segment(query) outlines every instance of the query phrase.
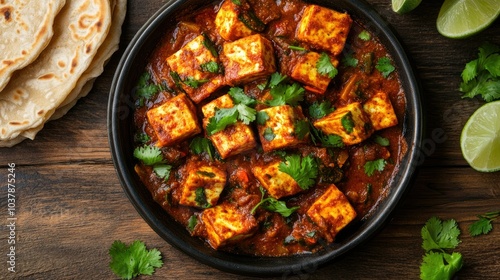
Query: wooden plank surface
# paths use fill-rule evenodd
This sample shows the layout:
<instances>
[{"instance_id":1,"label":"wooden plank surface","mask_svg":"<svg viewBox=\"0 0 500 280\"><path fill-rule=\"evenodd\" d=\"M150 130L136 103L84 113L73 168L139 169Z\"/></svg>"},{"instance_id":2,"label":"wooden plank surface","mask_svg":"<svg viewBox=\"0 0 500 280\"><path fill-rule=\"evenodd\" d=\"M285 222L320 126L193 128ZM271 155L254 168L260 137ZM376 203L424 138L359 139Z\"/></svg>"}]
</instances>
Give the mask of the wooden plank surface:
<instances>
[{"instance_id":1,"label":"wooden plank surface","mask_svg":"<svg viewBox=\"0 0 500 280\"><path fill-rule=\"evenodd\" d=\"M235 275L219 271L199 263L166 243L142 220L123 192L115 172L108 146L106 119L108 93L113 75L121 54L138 29L165 1L145 1L129 1L128 14L124 25L121 48L113 57L87 97L83 99L62 119L48 123L34 141L26 141L12 148L0 148L0 216L1 220L0 253L3 265L0 278L17 279L117 279L108 267L109 261L108 250L113 241L118 239L128 242L138 239L145 241L149 247L158 247L164 257L165 265L152 276L141 279L234 279ZM422 254L420 229L431 216L457 220L462 231L461 243L456 250L463 254L465 265L458 275L462 279L500 279L500 225L497 221L492 232L485 236L473 238L467 234L467 229L477 214L500 209L500 173L479 173L468 167L461 155L459 144L460 132L466 120L482 102L477 100L462 100L458 91L461 71L466 62L474 58L478 47L485 39L500 45L500 19L479 35L465 40L446 39L436 32L435 21L442 1L425 1L411 14L401 16L393 13L388 0L368 1L396 31L413 63L422 84L426 122L425 162L404 202L384 229L368 242L341 259L322 268L312 268L301 275L277 277L273 279L418 279ZM6 220L8 163L16 163L16 273L8 273L6 263L8 250L7 237L9 233ZM237 279L256 279L238 276Z\"/></svg>"}]
</instances>

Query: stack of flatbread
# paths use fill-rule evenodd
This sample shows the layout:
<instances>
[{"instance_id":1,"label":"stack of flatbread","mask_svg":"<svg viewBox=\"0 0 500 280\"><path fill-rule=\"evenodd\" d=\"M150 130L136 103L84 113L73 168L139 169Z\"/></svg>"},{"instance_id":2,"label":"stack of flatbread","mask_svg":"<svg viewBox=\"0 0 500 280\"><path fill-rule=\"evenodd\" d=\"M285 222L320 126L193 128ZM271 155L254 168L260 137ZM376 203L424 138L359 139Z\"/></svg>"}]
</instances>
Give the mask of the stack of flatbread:
<instances>
[{"instance_id":1,"label":"stack of flatbread","mask_svg":"<svg viewBox=\"0 0 500 280\"><path fill-rule=\"evenodd\" d=\"M96 77L102 73L104 65L118 48L122 25L126 12L126 0L45 0L41 1L19 0L1 0L0 5L0 147L10 147L26 139L33 139L47 121L59 118L65 114L74 106L78 99L88 94Z\"/></svg>"}]
</instances>

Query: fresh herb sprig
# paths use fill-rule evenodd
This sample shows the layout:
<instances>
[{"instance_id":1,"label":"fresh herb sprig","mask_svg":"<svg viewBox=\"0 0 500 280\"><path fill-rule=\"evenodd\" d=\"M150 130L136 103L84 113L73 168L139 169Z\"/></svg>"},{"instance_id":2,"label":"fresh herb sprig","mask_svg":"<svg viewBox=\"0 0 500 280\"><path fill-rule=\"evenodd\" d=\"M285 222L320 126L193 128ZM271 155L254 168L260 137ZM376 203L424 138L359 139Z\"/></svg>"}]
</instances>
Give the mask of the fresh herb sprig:
<instances>
[{"instance_id":1,"label":"fresh herb sprig","mask_svg":"<svg viewBox=\"0 0 500 280\"><path fill-rule=\"evenodd\" d=\"M117 239L110 247L109 252L111 259L109 266L114 273L122 279L131 279L140 275L152 275L156 268L162 267L163 263L161 253L158 249L154 249L148 250L143 242L137 240L128 245Z\"/></svg>"},{"instance_id":2,"label":"fresh herb sprig","mask_svg":"<svg viewBox=\"0 0 500 280\"><path fill-rule=\"evenodd\" d=\"M293 106L297 106L299 102L303 101L305 89L297 83L290 84L286 83L287 79L287 75L282 75L279 73L273 73L268 83L268 87L270 88L270 94L273 98L271 100L267 100L265 103L270 106L281 106L287 104Z\"/></svg>"},{"instance_id":3,"label":"fresh herb sprig","mask_svg":"<svg viewBox=\"0 0 500 280\"><path fill-rule=\"evenodd\" d=\"M332 63L330 59L329 55L324 52L322 52L316 64L316 67L318 71L321 75L324 75L331 79L335 77L338 73L338 71Z\"/></svg>"},{"instance_id":4,"label":"fresh herb sprig","mask_svg":"<svg viewBox=\"0 0 500 280\"><path fill-rule=\"evenodd\" d=\"M162 152L157 146L144 145L135 148L133 153L134 157L140 160L146 165L152 166L154 172L158 177L166 180L170 177L170 173L172 166L165 163Z\"/></svg>"},{"instance_id":5,"label":"fresh herb sprig","mask_svg":"<svg viewBox=\"0 0 500 280\"><path fill-rule=\"evenodd\" d=\"M478 58L467 63L461 74L462 80L460 87L460 91L463 93L462 98L472 98L479 95L484 101L489 102L500 99L500 47L491 43L484 43L479 47Z\"/></svg>"},{"instance_id":6,"label":"fresh herb sprig","mask_svg":"<svg viewBox=\"0 0 500 280\"><path fill-rule=\"evenodd\" d=\"M389 57L381 57L377 62L376 66L375 67L382 75L385 79L386 78L395 70L395 67L393 66L391 61Z\"/></svg>"},{"instance_id":7,"label":"fresh herb sprig","mask_svg":"<svg viewBox=\"0 0 500 280\"><path fill-rule=\"evenodd\" d=\"M469 234L474 237L477 236L484 234L488 234L493 228L492 221L493 221L499 217L500 217L500 211L496 211L492 212L488 212L477 216L479 219L469 226L468 231L469 229Z\"/></svg>"},{"instance_id":8,"label":"fresh herb sprig","mask_svg":"<svg viewBox=\"0 0 500 280\"><path fill-rule=\"evenodd\" d=\"M301 157L300 155L294 154L285 157L285 162L281 162L279 165L279 171L283 172L291 176L298 184L300 188L306 190L310 187L315 184L315 181L318 175L318 165L316 160L313 156L309 155L305 157Z\"/></svg>"},{"instance_id":9,"label":"fresh herb sprig","mask_svg":"<svg viewBox=\"0 0 500 280\"><path fill-rule=\"evenodd\" d=\"M371 176L376 172L374 171L379 171L379 172L383 171L387 163L386 160L382 159L376 159L378 160L368 161L366 162L364 166L364 170L366 175Z\"/></svg>"},{"instance_id":10,"label":"fresh herb sprig","mask_svg":"<svg viewBox=\"0 0 500 280\"><path fill-rule=\"evenodd\" d=\"M261 201L256 205L255 205L251 211L251 214L254 214L256 210L260 207L266 210L279 213L280 214L284 217L288 217L300 207L296 206L290 208L289 209L284 201L280 201L270 196L266 198L264 198L264 190L261 186L260 188L261 194Z\"/></svg>"},{"instance_id":11,"label":"fresh herb sprig","mask_svg":"<svg viewBox=\"0 0 500 280\"><path fill-rule=\"evenodd\" d=\"M420 279L424 280L445 279L451 279L454 274L460 270L463 264L462 254L455 252L449 253L445 250L448 250L456 248L460 242L459 238L460 230L456 221L452 219L444 221L432 216L426 223L422 229L421 234L423 241L422 246L426 253L423 258L420 268Z\"/></svg>"}]
</instances>

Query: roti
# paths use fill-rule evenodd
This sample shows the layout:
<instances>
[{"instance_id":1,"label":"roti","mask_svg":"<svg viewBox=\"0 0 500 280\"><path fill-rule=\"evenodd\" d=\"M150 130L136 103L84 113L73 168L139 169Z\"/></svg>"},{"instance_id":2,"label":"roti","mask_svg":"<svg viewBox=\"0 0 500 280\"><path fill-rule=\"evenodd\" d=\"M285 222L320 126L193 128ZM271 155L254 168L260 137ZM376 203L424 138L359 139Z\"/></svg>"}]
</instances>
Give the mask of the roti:
<instances>
[{"instance_id":1,"label":"roti","mask_svg":"<svg viewBox=\"0 0 500 280\"><path fill-rule=\"evenodd\" d=\"M7 141L15 139L23 132L41 125L49 118L75 87L82 74L87 70L97 53L98 49L103 43L109 31L111 24L111 9L109 0L71 0L66 3L56 18L54 24L54 34L49 44L34 62L14 73L10 81L0 94L0 141Z\"/></svg>"},{"instance_id":2,"label":"roti","mask_svg":"<svg viewBox=\"0 0 500 280\"><path fill-rule=\"evenodd\" d=\"M43 50L47 46L53 35L53 24L56 16L65 4L66 0L27 1L17 0L0 1L0 93L7 84L13 72L24 67L34 61Z\"/></svg>"},{"instance_id":3,"label":"roti","mask_svg":"<svg viewBox=\"0 0 500 280\"><path fill-rule=\"evenodd\" d=\"M52 115L47 114L47 120L44 121L54 120L62 117L76 104L79 99L85 96L91 91L95 79L102 73L107 62L118 48L121 34L121 28L126 14L127 2L126 0L116 0L113 7L111 27L105 40L99 48L97 53L88 68L78 80L76 85ZM0 147L10 147L15 145L26 139L34 139L36 135L43 127L45 123L25 131L13 139L6 141L0 141Z\"/></svg>"}]
</instances>

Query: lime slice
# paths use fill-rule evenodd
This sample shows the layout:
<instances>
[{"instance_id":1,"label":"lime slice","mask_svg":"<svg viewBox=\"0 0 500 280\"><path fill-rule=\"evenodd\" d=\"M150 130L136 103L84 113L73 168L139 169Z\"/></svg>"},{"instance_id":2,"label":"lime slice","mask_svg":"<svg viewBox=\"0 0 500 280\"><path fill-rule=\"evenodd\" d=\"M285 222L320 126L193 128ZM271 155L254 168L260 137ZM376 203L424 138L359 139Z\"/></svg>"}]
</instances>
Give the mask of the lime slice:
<instances>
[{"instance_id":1,"label":"lime slice","mask_svg":"<svg viewBox=\"0 0 500 280\"><path fill-rule=\"evenodd\" d=\"M392 7L393 11L399 14L402 14L407 13L411 11L417 7L421 2L421 0L392 0Z\"/></svg>"},{"instance_id":2,"label":"lime slice","mask_svg":"<svg viewBox=\"0 0 500 280\"><path fill-rule=\"evenodd\" d=\"M484 105L475 111L466 123L461 134L460 142L462 153L464 157L471 167L479 171L486 172L490 172L500 170L500 101L495 101Z\"/></svg>"},{"instance_id":3,"label":"lime slice","mask_svg":"<svg viewBox=\"0 0 500 280\"><path fill-rule=\"evenodd\" d=\"M500 4L499 0L445 0L440 10L437 20L437 29L443 36L451 38L464 38L475 34L489 26L500 14Z\"/></svg>"}]
</instances>

